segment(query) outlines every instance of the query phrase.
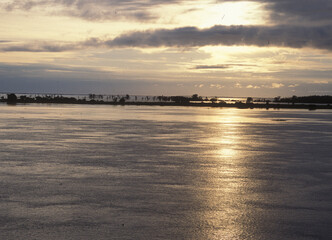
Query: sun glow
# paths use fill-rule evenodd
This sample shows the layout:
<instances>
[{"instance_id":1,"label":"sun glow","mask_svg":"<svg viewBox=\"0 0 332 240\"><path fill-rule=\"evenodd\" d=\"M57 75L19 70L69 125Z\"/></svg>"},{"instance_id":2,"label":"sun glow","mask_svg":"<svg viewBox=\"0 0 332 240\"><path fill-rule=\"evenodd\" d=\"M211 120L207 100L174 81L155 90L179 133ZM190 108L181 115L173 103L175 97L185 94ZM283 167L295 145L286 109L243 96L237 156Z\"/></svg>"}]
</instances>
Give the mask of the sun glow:
<instances>
[{"instance_id":1,"label":"sun glow","mask_svg":"<svg viewBox=\"0 0 332 240\"><path fill-rule=\"evenodd\" d=\"M203 28L210 27L216 25L253 25L262 24L264 21L262 11L259 4L251 2L226 2L228 3L201 5L197 6L198 11L192 11L185 15L187 21L192 23Z\"/></svg>"},{"instance_id":2,"label":"sun glow","mask_svg":"<svg viewBox=\"0 0 332 240\"><path fill-rule=\"evenodd\" d=\"M245 1L237 2L216 3L215 1L198 1L192 3L182 4L174 4L165 6L161 9L156 9L151 12L156 15L160 16L157 24L167 24L163 27L196 26L202 28L207 28L216 25L256 25L265 23L264 16L264 10L262 9L262 5L254 2Z\"/></svg>"},{"instance_id":3,"label":"sun glow","mask_svg":"<svg viewBox=\"0 0 332 240\"><path fill-rule=\"evenodd\" d=\"M229 3L224 3L217 5L210 5L206 10L206 15L207 15L204 19L203 23L203 27L207 27L215 25L254 25L263 23L263 18L261 12L257 3L249 2L231 2L233 3L227 2Z\"/></svg>"}]
</instances>

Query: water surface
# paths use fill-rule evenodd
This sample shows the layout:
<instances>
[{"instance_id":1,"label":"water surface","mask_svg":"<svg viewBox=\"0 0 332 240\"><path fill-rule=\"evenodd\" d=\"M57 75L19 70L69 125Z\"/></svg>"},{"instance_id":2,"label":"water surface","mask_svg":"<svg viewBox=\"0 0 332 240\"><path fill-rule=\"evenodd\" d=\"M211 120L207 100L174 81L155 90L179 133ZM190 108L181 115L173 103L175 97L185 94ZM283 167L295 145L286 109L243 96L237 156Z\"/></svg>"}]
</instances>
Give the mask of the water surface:
<instances>
[{"instance_id":1,"label":"water surface","mask_svg":"<svg viewBox=\"0 0 332 240\"><path fill-rule=\"evenodd\" d=\"M224 109L191 107L64 105L48 105L36 104L11 106L0 103L0 239L7 239L314 239L332 239L332 207L332 130L331 111L235 109L229 108Z\"/></svg>"}]
</instances>

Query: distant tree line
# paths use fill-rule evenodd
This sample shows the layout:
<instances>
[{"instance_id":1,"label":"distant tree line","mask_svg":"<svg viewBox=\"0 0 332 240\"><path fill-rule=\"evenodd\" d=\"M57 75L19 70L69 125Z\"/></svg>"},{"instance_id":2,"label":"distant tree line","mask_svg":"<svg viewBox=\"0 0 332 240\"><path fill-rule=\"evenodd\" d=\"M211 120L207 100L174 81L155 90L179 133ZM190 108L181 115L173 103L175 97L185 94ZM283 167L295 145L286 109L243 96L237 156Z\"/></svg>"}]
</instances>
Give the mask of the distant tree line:
<instances>
[{"instance_id":1,"label":"distant tree line","mask_svg":"<svg viewBox=\"0 0 332 240\"><path fill-rule=\"evenodd\" d=\"M294 96L286 98L282 98L278 97L274 98L274 102L293 103L320 103L331 104L332 102L332 96L327 95L321 96L315 95L311 95L313 96L302 96L300 97Z\"/></svg>"},{"instance_id":2,"label":"distant tree line","mask_svg":"<svg viewBox=\"0 0 332 240\"><path fill-rule=\"evenodd\" d=\"M31 96L22 95L18 97L13 93L7 95L7 99L1 98L2 101L12 102L31 103L86 103L107 103L111 102L116 103L134 102L138 101L143 102L172 102L180 104L184 104L192 102L201 102L208 101L213 103L217 102L221 103L225 103L224 101L220 100L216 97L212 98L202 97L197 94L193 94L191 97L181 96L149 96L141 97L135 96L131 97L131 96L127 94L122 96L120 95L112 95L108 96L104 95L90 94L83 98L67 97L60 95L55 94L51 94Z\"/></svg>"},{"instance_id":3,"label":"distant tree line","mask_svg":"<svg viewBox=\"0 0 332 240\"><path fill-rule=\"evenodd\" d=\"M332 108L330 105L332 102L332 96L327 95L323 96L306 96L300 97L294 96L287 98L275 97L273 101L266 99L261 99L255 100L251 97L249 97L244 101L236 100L232 103L227 103L219 98L217 97L204 97L194 94L190 97L186 96L131 96L127 94L125 95L100 95L90 94L83 97L82 96L74 97L51 94L30 96L22 95L17 96L13 93L8 94L6 99L3 95L0 99L1 102L6 102L11 104L20 103L58 103L81 104L118 104L122 105L126 104L137 105L167 105L200 106L198 105L205 106L235 107L242 108L258 108L262 107L271 108L290 108L299 107L304 108L317 109L318 105L315 104L321 104L320 108Z\"/></svg>"}]
</instances>

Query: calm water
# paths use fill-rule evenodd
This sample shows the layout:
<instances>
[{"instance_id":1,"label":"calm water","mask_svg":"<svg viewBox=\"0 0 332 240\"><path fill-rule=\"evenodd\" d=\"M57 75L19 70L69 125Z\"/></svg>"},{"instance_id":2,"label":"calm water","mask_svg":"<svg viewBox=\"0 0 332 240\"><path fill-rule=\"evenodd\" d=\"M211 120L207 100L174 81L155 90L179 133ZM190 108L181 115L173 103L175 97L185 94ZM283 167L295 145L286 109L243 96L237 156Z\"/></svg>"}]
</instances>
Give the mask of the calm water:
<instances>
[{"instance_id":1,"label":"calm water","mask_svg":"<svg viewBox=\"0 0 332 240\"><path fill-rule=\"evenodd\" d=\"M282 110L211 109L207 108L181 107L40 105L24 105L10 106L0 103L0 239L256 239L332 239L332 111Z\"/></svg>"}]
</instances>

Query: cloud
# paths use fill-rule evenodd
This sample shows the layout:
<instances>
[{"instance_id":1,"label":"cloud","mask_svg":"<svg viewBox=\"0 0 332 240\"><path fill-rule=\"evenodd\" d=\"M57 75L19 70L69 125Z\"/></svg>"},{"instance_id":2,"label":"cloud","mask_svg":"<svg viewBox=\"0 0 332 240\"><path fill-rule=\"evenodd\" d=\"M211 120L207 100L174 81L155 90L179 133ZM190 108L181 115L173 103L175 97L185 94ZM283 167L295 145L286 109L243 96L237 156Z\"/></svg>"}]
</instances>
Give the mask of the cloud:
<instances>
[{"instance_id":1,"label":"cloud","mask_svg":"<svg viewBox=\"0 0 332 240\"><path fill-rule=\"evenodd\" d=\"M171 29L162 29L127 33L113 39L105 42L108 47L159 47L163 46L170 47L198 47L210 45L221 45L232 46L236 45L264 46L276 46L296 48L311 47L315 48L332 50L332 26L305 27L301 26L294 27L285 25L273 26L225 26L217 25L210 28L200 29L193 27L187 27Z\"/></svg>"},{"instance_id":2,"label":"cloud","mask_svg":"<svg viewBox=\"0 0 332 240\"><path fill-rule=\"evenodd\" d=\"M317 84L329 84L329 81L325 80L316 80L312 83Z\"/></svg>"},{"instance_id":3,"label":"cloud","mask_svg":"<svg viewBox=\"0 0 332 240\"><path fill-rule=\"evenodd\" d=\"M173 4L178 3L185 2L185 0L96 0L92 1L88 0L9 0L3 5L9 10L20 9L29 10L36 7L42 6L61 5L67 7L74 7L79 9L83 9L87 6L95 6L95 7L99 6L116 8L116 7L120 8L123 7L141 9L148 8L151 6L166 4Z\"/></svg>"},{"instance_id":4,"label":"cloud","mask_svg":"<svg viewBox=\"0 0 332 240\"><path fill-rule=\"evenodd\" d=\"M6 73L6 74L10 75L14 74L16 78L17 77L20 77L24 75L26 76L30 73L37 73L41 76L41 73L49 72L60 73L79 73L85 76L90 75L102 74L107 75L108 75L114 72L102 70L100 68L94 67L81 67L65 66L61 65L39 64L8 64L0 63L0 72Z\"/></svg>"},{"instance_id":5,"label":"cloud","mask_svg":"<svg viewBox=\"0 0 332 240\"><path fill-rule=\"evenodd\" d=\"M204 84L195 84L194 87L196 88L200 88L204 87Z\"/></svg>"},{"instance_id":6,"label":"cloud","mask_svg":"<svg viewBox=\"0 0 332 240\"><path fill-rule=\"evenodd\" d=\"M237 83L233 86L236 88L242 88L242 85L239 83Z\"/></svg>"},{"instance_id":7,"label":"cloud","mask_svg":"<svg viewBox=\"0 0 332 240\"><path fill-rule=\"evenodd\" d=\"M195 69L226 69L230 67L226 65L225 65L198 65L193 68Z\"/></svg>"},{"instance_id":8,"label":"cloud","mask_svg":"<svg viewBox=\"0 0 332 240\"><path fill-rule=\"evenodd\" d=\"M186 0L96 0L92 1L88 0L9 0L0 6L8 11L20 10L29 11L39 7L45 10L47 6L50 9L61 8L60 13L71 16L80 18L91 21L99 21L123 18L139 20L143 21L156 19L158 16L153 15L150 10L157 7L159 8L163 5L175 4L182 5L189 2ZM269 11L269 17L272 22L292 24L325 23L332 23L332 0L245 0L248 1L260 3L265 9ZM217 3L245 1L243 0L218 0Z\"/></svg>"},{"instance_id":9,"label":"cloud","mask_svg":"<svg viewBox=\"0 0 332 240\"><path fill-rule=\"evenodd\" d=\"M7 44L0 47L0 51L5 52L61 52L79 50L85 48L104 46L104 42L100 39L96 38L90 38L85 41L81 42L55 42L47 41L49 42L41 41L35 41L30 43L18 44L10 44L13 42L7 41L2 42Z\"/></svg>"},{"instance_id":10,"label":"cloud","mask_svg":"<svg viewBox=\"0 0 332 240\"><path fill-rule=\"evenodd\" d=\"M225 26L217 25L211 28L199 29L195 27L184 27L172 29L161 29L145 31L136 31L119 36L113 39L104 40L100 39L93 43L83 42L72 45L65 44L52 46L52 44L39 43L32 45L2 47L2 51L61 52L89 46L96 47L103 45L110 47L158 47L162 46L171 47L197 47L210 45L241 46L276 46L296 48L308 47L332 50L332 0L324 0L307 1L301 0L246 0L248 1L260 3L262 7L269 11L269 17L273 25L267 26ZM9 0L4 3L0 3L0 7L9 11L19 10L30 11L36 8L40 8L44 11L55 11L59 14L85 19L91 21L96 21L126 19L132 19L140 21L150 21L159 18L150 11L168 4L188 4L187 0L97 0L93 1L85 0ZM211 3L240 2L244 0L219 0ZM223 69L216 65L215 69ZM207 65L202 68L208 69Z\"/></svg>"},{"instance_id":11,"label":"cloud","mask_svg":"<svg viewBox=\"0 0 332 240\"><path fill-rule=\"evenodd\" d=\"M0 51L7 52L61 52L79 49L80 47L79 45L73 44L52 44L40 42L36 43L11 46L0 47Z\"/></svg>"},{"instance_id":12,"label":"cloud","mask_svg":"<svg viewBox=\"0 0 332 240\"><path fill-rule=\"evenodd\" d=\"M328 0L316 0L312 1L294 0L261 0L262 3L267 3L266 8L272 12L271 16L272 20L280 22L296 23L307 22L305 23L312 22L327 22L327 21L331 23L332 19L332 1Z\"/></svg>"},{"instance_id":13,"label":"cloud","mask_svg":"<svg viewBox=\"0 0 332 240\"><path fill-rule=\"evenodd\" d=\"M285 86L283 83L273 83L270 85L263 85L257 86L259 85L254 85L250 84L245 87L248 89L258 89L262 88L269 89L277 89L281 88ZM239 83L238 83L234 85L236 86L234 87L238 88L242 88L242 85Z\"/></svg>"},{"instance_id":14,"label":"cloud","mask_svg":"<svg viewBox=\"0 0 332 240\"><path fill-rule=\"evenodd\" d=\"M6 64L0 63L0 84L3 92L42 92L65 93L94 93L117 94L122 93L147 95L152 93L159 95L171 95L175 94L184 95L191 95L197 91L204 96L208 96L221 94L221 87L223 96L237 95L240 96L248 96L249 93L263 97L268 97L281 95L288 96L294 95L291 89L296 89L296 95L321 94L332 94L332 83L327 79L320 80L316 77L317 81L327 82L327 84L314 84L315 78L308 81L299 81L289 80L289 76L282 79L262 82L256 74L252 79L242 78L235 74L235 78L230 79L221 77L218 77L212 80L203 75L195 76L191 75L186 78L174 78L176 81L169 83L169 78L174 77L173 73L167 74L167 78L160 78L158 76L148 79L144 76L136 74L134 78L124 73L120 74L115 70L108 71L102 68L81 66L72 66L69 64L56 65L50 64ZM298 88L291 88L285 87L293 84L299 84ZM272 88L274 83L274 87L284 85L284 87ZM153 84L158 84L158 87L154 87ZM247 88L250 84L253 88ZM202 79L208 80L203 83ZM255 89L256 86L262 89Z\"/></svg>"},{"instance_id":15,"label":"cloud","mask_svg":"<svg viewBox=\"0 0 332 240\"><path fill-rule=\"evenodd\" d=\"M50 11L56 11L61 14L64 15L80 18L91 21L99 21L123 19L131 19L143 21L156 19L159 16L155 16L150 12L151 8L164 4L177 4L183 2L183 0L169 0L167 1L159 0L96 0L92 1L88 0L12 0L0 5L4 10L11 11L17 10L30 11L40 7L45 11L46 7L49 7Z\"/></svg>"},{"instance_id":16,"label":"cloud","mask_svg":"<svg viewBox=\"0 0 332 240\"><path fill-rule=\"evenodd\" d=\"M136 31L124 34L109 40L94 38L88 39L87 41L74 43L53 44L42 42L26 45L9 46L1 47L1 51L53 52L57 52L73 50L89 47L129 48L135 47L140 48L171 47L178 47L183 48L224 45L222 46L250 46L267 47L271 46L295 48L301 48L308 47L320 49L332 50L332 26L319 26L311 27L279 25L277 26L227 26L217 25L210 28L201 29L194 27L186 27L171 29L162 29L143 31ZM216 66L214 68L221 68L224 66ZM201 66L201 68L208 68L208 66Z\"/></svg>"},{"instance_id":17,"label":"cloud","mask_svg":"<svg viewBox=\"0 0 332 240\"><path fill-rule=\"evenodd\" d=\"M325 83L331 81L332 71L332 70L328 69L313 69L307 68L309 69L294 69L284 70L279 72L275 72L275 76L279 79L290 79L298 81L298 80L302 81L303 80L319 83Z\"/></svg>"},{"instance_id":18,"label":"cloud","mask_svg":"<svg viewBox=\"0 0 332 240\"><path fill-rule=\"evenodd\" d=\"M248 89L259 89L262 87L258 86L248 85L245 87Z\"/></svg>"},{"instance_id":19,"label":"cloud","mask_svg":"<svg viewBox=\"0 0 332 240\"><path fill-rule=\"evenodd\" d=\"M245 64L223 64L221 65L197 65L193 68L196 69L226 69L234 67L240 67L244 66L242 67L251 66L255 66L257 65Z\"/></svg>"},{"instance_id":20,"label":"cloud","mask_svg":"<svg viewBox=\"0 0 332 240\"><path fill-rule=\"evenodd\" d=\"M284 84L280 83L272 83L271 89L272 88L280 88L286 86Z\"/></svg>"},{"instance_id":21,"label":"cloud","mask_svg":"<svg viewBox=\"0 0 332 240\"><path fill-rule=\"evenodd\" d=\"M221 89L226 87L220 84L210 84L210 88L214 88Z\"/></svg>"},{"instance_id":22,"label":"cloud","mask_svg":"<svg viewBox=\"0 0 332 240\"><path fill-rule=\"evenodd\" d=\"M292 84L287 86L290 88L294 88L299 86L299 84Z\"/></svg>"},{"instance_id":23,"label":"cloud","mask_svg":"<svg viewBox=\"0 0 332 240\"><path fill-rule=\"evenodd\" d=\"M218 0L219 3L227 2L231 2L248 1L255 2L263 4L263 8L269 11L269 17L272 23L283 23L291 25L296 25L324 23L325 24L332 23L332 0Z\"/></svg>"}]
</instances>

